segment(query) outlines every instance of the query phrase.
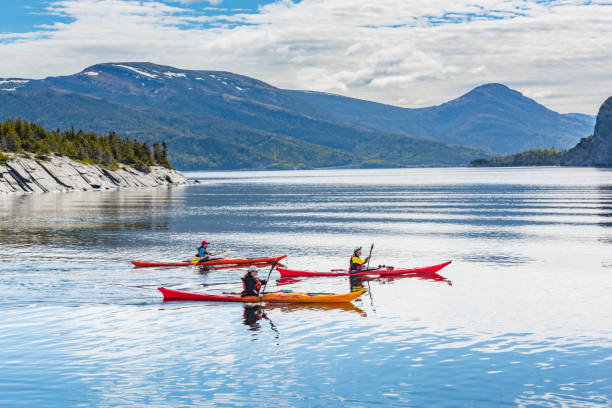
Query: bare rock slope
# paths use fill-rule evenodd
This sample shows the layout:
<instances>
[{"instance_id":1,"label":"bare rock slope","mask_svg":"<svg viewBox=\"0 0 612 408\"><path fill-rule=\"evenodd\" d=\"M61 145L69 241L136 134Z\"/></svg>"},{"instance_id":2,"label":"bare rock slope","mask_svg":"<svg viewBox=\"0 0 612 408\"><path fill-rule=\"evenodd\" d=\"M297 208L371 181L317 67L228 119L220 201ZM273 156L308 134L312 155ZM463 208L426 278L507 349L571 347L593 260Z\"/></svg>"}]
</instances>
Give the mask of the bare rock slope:
<instances>
[{"instance_id":1,"label":"bare rock slope","mask_svg":"<svg viewBox=\"0 0 612 408\"><path fill-rule=\"evenodd\" d=\"M0 194L40 192L56 192L102 190L107 190L119 188L146 188L170 185L184 185L192 183L180 172L162 167L150 167L148 172L142 172L130 167L122 167L117 170L110 170L97 166L79 162L60 156L50 156L48 160L31 159L12 155L5 165L0 165Z\"/></svg>"},{"instance_id":2,"label":"bare rock slope","mask_svg":"<svg viewBox=\"0 0 612 408\"><path fill-rule=\"evenodd\" d=\"M561 162L562 166L584 166L607 167L612 167L612 97L609 97L602 105L597 116L595 127L593 135L583 139L573 148L566 153Z\"/></svg>"}]
</instances>

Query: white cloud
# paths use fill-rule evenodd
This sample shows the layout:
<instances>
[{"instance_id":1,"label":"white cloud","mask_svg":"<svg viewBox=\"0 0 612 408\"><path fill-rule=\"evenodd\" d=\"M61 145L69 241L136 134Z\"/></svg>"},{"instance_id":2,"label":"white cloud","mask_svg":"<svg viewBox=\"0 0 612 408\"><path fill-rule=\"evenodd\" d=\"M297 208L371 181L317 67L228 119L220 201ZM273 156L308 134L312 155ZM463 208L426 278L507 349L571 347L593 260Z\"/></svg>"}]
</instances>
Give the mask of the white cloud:
<instances>
[{"instance_id":1,"label":"white cloud","mask_svg":"<svg viewBox=\"0 0 612 408\"><path fill-rule=\"evenodd\" d=\"M174 0L177 2L183 4L187 4L200 3L204 2L208 3L212 5L219 5L224 1L222 0Z\"/></svg>"},{"instance_id":2,"label":"white cloud","mask_svg":"<svg viewBox=\"0 0 612 408\"><path fill-rule=\"evenodd\" d=\"M489 0L477 4L464 0L414 0L407 2L392 0L304 0L298 3L285 0L260 7L257 13L240 12L221 16L211 16L177 3L173 6L154 1L104 0L63 0L50 3L48 11L75 19L69 23L57 23L38 32L20 34L0 33L0 76L33 77L71 74L97 62L146 61L185 68L224 70L255 77L280 87L335 92L349 96L412 107L441 103L485 82L500 82L517 89L556 110L595 113L601 102L612 93L612 78L609 74L612 63L612 6L595 1L586 5L581 1L540 2L523 0Z\"/></svg>"}]
</instances>

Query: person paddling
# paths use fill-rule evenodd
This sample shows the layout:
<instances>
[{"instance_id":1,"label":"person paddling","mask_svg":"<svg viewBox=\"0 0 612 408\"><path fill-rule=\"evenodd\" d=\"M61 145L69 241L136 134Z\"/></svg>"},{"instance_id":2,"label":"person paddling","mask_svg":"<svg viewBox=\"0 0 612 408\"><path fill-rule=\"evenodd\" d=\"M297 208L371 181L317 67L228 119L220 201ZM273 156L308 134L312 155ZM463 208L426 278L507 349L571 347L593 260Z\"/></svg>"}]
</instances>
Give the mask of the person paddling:
<instances>
[{"instance_id":1,"label":"person paddling","mask_svg":"<svg viewBox=\"0 0 612 408\"><path fill-rule=\"evenodd\" d=\"M363 265L368 261L369 257L366 257L365 260L361 258L361 247L355 249L351 258L350 261L349 273L354 273L363 269Z\"/></svg>"},{"instance_id":2,"label":"person paddling","mask_svg":"<svg viewBox=\"0 0 612 408\"><path fill-rule=\"evenodd\" d=\"M200 247L197 248L197 250L196 257L201 258L197 261L200 262L206 261L210 258L210 254L207 248L209 244L209 242L205 240L203 240Z\"/></svg>"},{"instance_id":3,"label":"person paddling","mask_svg":"<svg viewBox=\"0 0 612 408\"><path fill-rule=\"evenodd\" d=\"M257 296L261 299L264 295L259 293L261 288L267 281L263 279L260 280L257 276L259 271L255 266L251 266L242 278L243 286L243 291L240 296Z\"/></svg>"}]
</instances>

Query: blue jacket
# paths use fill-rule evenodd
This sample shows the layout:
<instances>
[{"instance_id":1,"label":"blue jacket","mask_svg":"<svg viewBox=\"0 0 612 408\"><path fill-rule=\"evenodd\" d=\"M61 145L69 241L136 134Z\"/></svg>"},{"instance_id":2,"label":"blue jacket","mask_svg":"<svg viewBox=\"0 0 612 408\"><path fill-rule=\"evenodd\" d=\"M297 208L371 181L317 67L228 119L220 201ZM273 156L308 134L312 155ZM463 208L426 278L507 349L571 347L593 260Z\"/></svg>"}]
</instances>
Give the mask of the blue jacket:
<instances>
[{"instance_id":1,"label":"blue jacket","mask_svg":"<svg viewBox=\"0 0 612 408\"><path fill-rule=\"evenodd\" d=\"M210 254L206 248L202 246L198 248L198 253L197 255L198 257L207 259L210 255Z\"/></svg>"}]
</instances>

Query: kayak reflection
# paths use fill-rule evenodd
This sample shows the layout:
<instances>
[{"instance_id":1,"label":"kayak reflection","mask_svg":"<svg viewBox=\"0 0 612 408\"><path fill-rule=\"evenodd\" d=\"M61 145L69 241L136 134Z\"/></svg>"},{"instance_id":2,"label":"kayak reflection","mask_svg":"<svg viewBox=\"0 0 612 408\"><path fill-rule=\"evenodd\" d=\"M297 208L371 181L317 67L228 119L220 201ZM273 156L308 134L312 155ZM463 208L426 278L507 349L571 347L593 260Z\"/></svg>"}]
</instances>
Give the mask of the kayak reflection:
<instances>
[{"instance_id":1,"label":"kayak reflection","mask_svg":"<svg viewBox=\"0 0 612 408\"><path fill-rule=\"evenodd\" d=\"M422 280L428 280L447 283L450 286L452 286L452 282L448 279L436 273L428 273L430 274L410 275L405 275L389 276L377 277L361 276L360 278L365 281L377 281L383 284L403 279L412 278L416 278Z\"/></svg>"},{"instance_id":2,"label":"kayak reflection","mask_svg":"<svg viewBox=\"0 0 612 408\"><path fill-rule=\"evenodd\" d=\"M341 303L314 303L272 304L270 303L258 306L265 310L270 310L277 309L287 313L306 310L315 310L326 311L335 310L347 312L355 312L365 317L366 315L365 311L349 302L345 302Z\"/></svg>"},{"instance_id":3,"label":"kayak reflection","mask_svg":"<svg viewBox=\"0 0 612 408\"><path fill-rule=\"evenodd\" d=\"M279 278L281 279L277 279L276 282L277 286L287 285L297 283L301 281L299 279L289 278Z\"/></svg>"},{"instance_id":4,"label":"kayak reflection","mask_svg":"<svg viewBox=\"0 0 612 408\"><path fill-rule=\"evenodd\" d=\"M349 276L350 288L351 292L358 291L360 287L363 288L362 282L366 281L377 281L383 283L392 282L398 280L409 278L415 278L423 280L428 280L447 283L448 285L452 286L452 282L448 279L436 273L431 273L427 274L420 274L412 275L408 274L404 275L386 276L369 276L365 275ZM277 286L289 285L301 282L300 279L289 277L284 277L276 280ZM354 281L355 285L352 285Z\"/></svg>"},{"instance_id":5,"label":"kayak reflection","mask_svg":"<svg viewBox=\"0 0 612 408\"><path fill-rule=\"evenodd\" d=\"M354 312L363 317L367 317L367 312L351 303L346 302L344 303L323 303L293 304L245 304L243 314L243 323L247 326L249 326L249 330L259 330L261 327L261 321L265 319L269 322L272 329L278 334L278 330L276 325L272 321L266 312L273 310L279 310L284 313L288 313L309 310L327 311L336 310L343 312Z\"/></svg>"},{"instance_id":6,"label":"kayak reflection","mask_svg":"<svg viewBox=\"0 0 612 408\"><path fill-rule=\"evenodd\" d=\"M226 265L222 266L199 266L197 270L198 273L203 274L214 271L226 269L243 270L246 268L235 265ZM258 268L268 267L272 265L274 262L266 262L262 263L258 263L248 266L254 266ZM283 264L277 262L277 266L283 267Z\"/></svg>"}]
</instances>

